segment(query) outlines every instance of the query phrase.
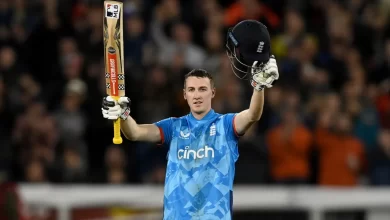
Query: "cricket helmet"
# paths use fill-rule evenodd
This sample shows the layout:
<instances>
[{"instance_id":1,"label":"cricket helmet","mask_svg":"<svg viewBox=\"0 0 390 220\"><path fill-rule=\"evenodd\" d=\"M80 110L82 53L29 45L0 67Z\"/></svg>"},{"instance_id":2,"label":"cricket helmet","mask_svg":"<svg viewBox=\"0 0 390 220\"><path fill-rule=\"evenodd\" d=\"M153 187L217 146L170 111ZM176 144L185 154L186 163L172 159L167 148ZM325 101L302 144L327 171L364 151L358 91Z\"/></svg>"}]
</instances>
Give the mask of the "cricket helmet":
<instances>
[{"instance_id":1,"label":"cricket helmet","mask_svg":"<svg viewBox=\"0 0 390 220\"><path fill-rule=\"evenodd\" d=\"M227 33L226 46L226 51L231 63L232 70L237 77L241 79L246 79L249 73L261 71L264 66L269 60L271 55L270 52L270 36L268 30L266 26L260 22L255 20L245 20L240 22L233 27L229 29ZM253 65L256 60L257 62L256 66Z\"/></svg>"}]
</instances>

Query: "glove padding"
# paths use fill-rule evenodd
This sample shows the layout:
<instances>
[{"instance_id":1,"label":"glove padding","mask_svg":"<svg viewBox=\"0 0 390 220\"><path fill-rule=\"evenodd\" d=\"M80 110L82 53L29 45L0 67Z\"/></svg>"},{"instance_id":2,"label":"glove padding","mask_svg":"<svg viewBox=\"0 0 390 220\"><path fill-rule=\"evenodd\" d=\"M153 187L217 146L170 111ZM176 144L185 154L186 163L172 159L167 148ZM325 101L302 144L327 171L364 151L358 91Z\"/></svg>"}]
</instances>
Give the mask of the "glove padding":
<instances>
[{"instance_id":1,"label":"glove padding","mask_svg":"<svg viewBox=\"0 0 390 220\"><path fill-rule=\"evenodd\" d=\"M110 120L116 120L119 118L125 121L130 114L130 107L131 100L127 97L120 97L117 101L112 98L111 96L108 96L103 98L101 111L102 110L103 117Z\"/></svg>"},{"instance_id":2,"label":"glove padding","mask_svg":"<svg viewBox=\"0 0 390 220\"><path fill-rule=\"evenodd\" d=\"M270 60L267 62L261 70L258 70L257 65L257 61L254 62L252 66L251 73L252 75L251 84L254 88L255 89L259 91L263 90L265 88L270 88L272 87L272 83L279 78L279 74L277 65L276 60L274 56L271 56Z\"/></svg>"}]
</instances>

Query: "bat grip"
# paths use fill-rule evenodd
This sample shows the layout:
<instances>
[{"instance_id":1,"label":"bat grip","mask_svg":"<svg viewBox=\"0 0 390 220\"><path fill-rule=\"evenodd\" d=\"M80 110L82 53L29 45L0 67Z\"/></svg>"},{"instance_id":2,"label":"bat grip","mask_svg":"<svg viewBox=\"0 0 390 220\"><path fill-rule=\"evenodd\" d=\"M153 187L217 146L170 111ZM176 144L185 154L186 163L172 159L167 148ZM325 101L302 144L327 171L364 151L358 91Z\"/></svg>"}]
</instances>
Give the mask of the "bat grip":
<instances>
[{"instance_id":1,"label":"bat grip","mask_svg":"<svg viewBox=\"0 0 390 220\"><path fill-rule=\"evenodd\" d=\"M121 135L121 129L120 118L119 118L113 122L114 129L114 133L113 142L115 144L121 144L123 141ZM116 96L117 97L112 97L116 100L117 100L120 98Z\"/></svg>"}]
</instances>

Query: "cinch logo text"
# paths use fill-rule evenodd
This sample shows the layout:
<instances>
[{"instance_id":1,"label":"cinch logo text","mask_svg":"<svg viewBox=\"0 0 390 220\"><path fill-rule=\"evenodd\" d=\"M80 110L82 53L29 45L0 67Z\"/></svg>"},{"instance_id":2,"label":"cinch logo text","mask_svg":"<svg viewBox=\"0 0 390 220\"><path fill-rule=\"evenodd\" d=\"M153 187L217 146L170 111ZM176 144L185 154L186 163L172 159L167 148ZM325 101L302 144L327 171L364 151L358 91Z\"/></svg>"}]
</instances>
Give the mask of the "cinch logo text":
<instances>
[{"instance_id":1,"label":"cinch logo text","mask_svg":"<svg viewBox=\"0 0 390 220\"><path fill-rule=\"evenodd\" d=\"M214 158L214 149L210 147L206 146L203 148L198 149L197 151L189 149L189 146L186 146L184 150L182 149L178 150L178 159L194 159L208 157Z\"/></svg>"}]
</instances>

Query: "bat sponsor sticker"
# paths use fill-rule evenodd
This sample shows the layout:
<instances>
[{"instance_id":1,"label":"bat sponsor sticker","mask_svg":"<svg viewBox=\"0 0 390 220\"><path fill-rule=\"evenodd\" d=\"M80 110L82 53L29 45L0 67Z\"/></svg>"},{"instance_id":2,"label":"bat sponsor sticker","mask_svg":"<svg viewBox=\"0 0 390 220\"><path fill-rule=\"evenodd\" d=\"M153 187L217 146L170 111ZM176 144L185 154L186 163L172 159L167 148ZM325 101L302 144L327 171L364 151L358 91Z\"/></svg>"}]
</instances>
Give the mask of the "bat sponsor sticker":
<instances>
[{"instance_id":1,"label":"bat sponsor sticker","mask_svg":"<svg viewBox=\"0 0 390 220\"><path fill-rule=\"evenodd\" d=\"M113 53L109 52L108 55L108 67L109 71L111 88L111 95L114 96L118 96L118 77L118 72L117 57L115 52ZM110 52L110 49L109 50Z\"/></svg>"},{"instance_id":2,"label":"bat sponsor sticker","mask_svg":"<svg viewBox=\"0 0 390 220\"><path fill-rule=\"evenodd\" d=\"M105 12L105 16L106 18L110 18L119 19L120 13L120 11L121 9L119 4L107 4L106 10Z\"/></svg>"}]
</instances>

